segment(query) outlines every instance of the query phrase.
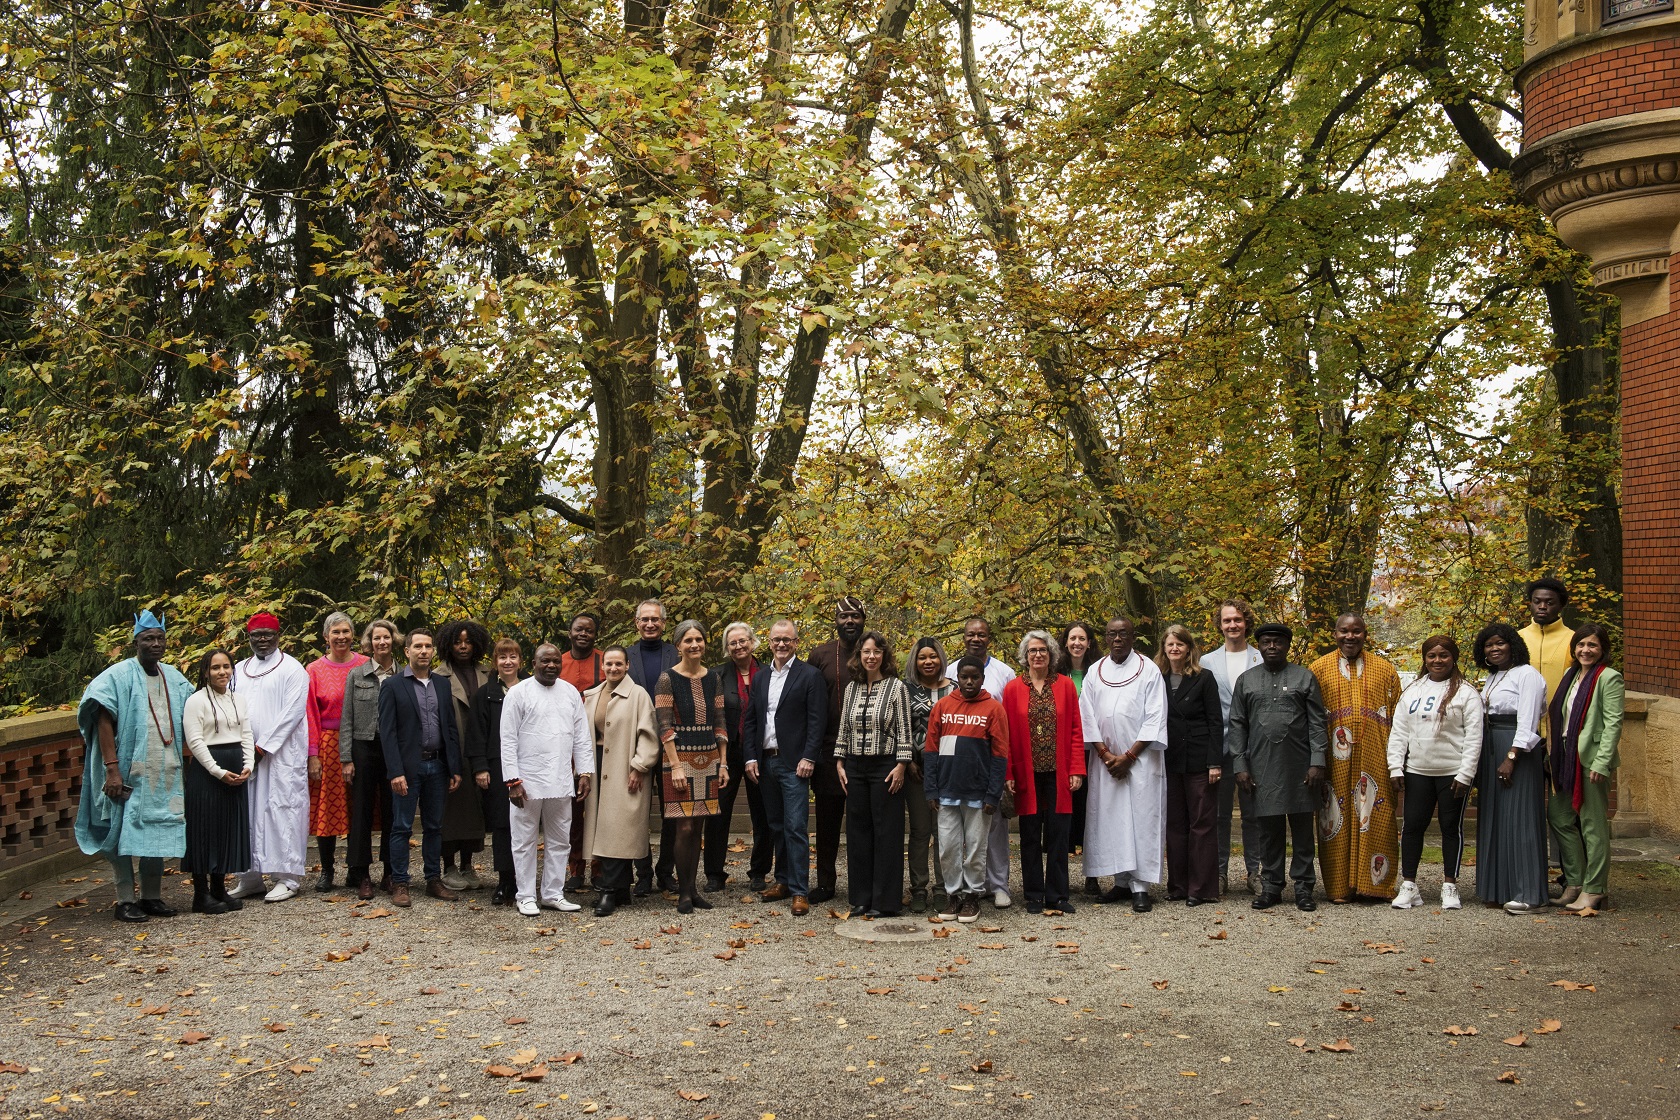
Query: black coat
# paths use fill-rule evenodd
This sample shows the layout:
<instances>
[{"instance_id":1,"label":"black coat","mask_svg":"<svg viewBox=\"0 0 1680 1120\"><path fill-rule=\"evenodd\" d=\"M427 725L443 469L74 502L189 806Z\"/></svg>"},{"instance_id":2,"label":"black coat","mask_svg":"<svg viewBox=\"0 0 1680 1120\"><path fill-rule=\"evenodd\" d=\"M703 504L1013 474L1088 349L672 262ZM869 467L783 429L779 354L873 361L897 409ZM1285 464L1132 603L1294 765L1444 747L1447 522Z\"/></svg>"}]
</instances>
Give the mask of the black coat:
<instances>
[{"instance_id":1,"label":"black coat","mask_svg":"<svg viewBox=\"0 0 1680 1120\"><path fill-rule=\"evenodd\" d=\"M487 829L498 830L509 828L509 804L503 775L500 748L500 722L507 687L497 675L484 684L473 697L469 709L466 753L469 773L475 776L481 773L488 774L489 784L482 792L482 806Z\"/></svg>"},{"instance_id":2,"label":"black coat","mask_svg":"<svg viewBox=\"0 0 1680 1120\"><path fill-rule=\"evenodd\" d=\"M1191 773L1223 765L1223 717L1217 681L1211 671L1203 669L1184 678L1176 689L1172 687L1170 676L1167 677L1167 722L1168 744L1165 754L1165 768L1168 773Z\"/></svg>"},{"instance_id":3,"label":"black coat","mask_svg":"<svg viewBox=\"0 0 1680 1120\"><path fill-rule=\"evenodd\" d=\"M808 662L796 658L790 665L776 711L776 737L779 756L790 769L802 758L816 762L822 749L828 716L828 687L821 672ZM743 743L745 760L749 763L763 761L760 752L766 737L765 727L773 669L766 667L753 680L749 709L743 722Z\"/></svg>"},{"instance_id":4,"label":"black coat","mask_svg":"<svg viewBox=\"0 0 1680 1120\"><path fill-rule=\"evenodd\" d=\"M728 753L731 772L737 771L743 762L743 721L744 709L737 685L736 667L732 661L712 667L711 672L717 679L723 696L725 721L729 736ZM764 672L766 664L758 660L754 680L756 684L757 672Z\"/></svg>"},{"instance_id":5,"label":"black coat","mask_svg":"<svg viewBox=\"0 0 1680 1120\"><path fill-rule=\"evenodd\" d=\"M412 778L418 771L422 746L422 721L413 681L403 670L386 679L380 690L379 707L379 741L385 756L388 780L399 777ZM443 746L442 760L448 777L461 776L463 756L453 713L449 679L435 674L431 677L438 704L440 738Z\"/></svg>"}]
</instances>

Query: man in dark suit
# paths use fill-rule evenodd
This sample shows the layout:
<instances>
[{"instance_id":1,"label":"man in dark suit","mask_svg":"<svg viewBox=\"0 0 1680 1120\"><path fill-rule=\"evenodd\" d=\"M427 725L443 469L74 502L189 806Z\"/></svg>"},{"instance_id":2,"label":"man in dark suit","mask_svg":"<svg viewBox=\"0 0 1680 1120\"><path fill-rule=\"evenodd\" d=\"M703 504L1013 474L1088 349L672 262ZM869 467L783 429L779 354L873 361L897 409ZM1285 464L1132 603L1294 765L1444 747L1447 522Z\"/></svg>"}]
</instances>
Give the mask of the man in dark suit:
<instances>
[{"instance_id":1,"label":"man in dark suit","mask_svg":"<svg viewBox=\"0 0 1680 1120\"><path fill-rule=\"evenodd\" d=\"M865 627L865 609L861 600L851 595L838 599L836 607L836 638L816 647L810 652L809 661L823 676L828 690L828 716L814 784L815 790L817 889L810 893L810 901L817 904L834 898L837 879L836 868L840 837L846 814L846 791L840 784L833 764L843 698L849 679L848 664Z\"/></svg>"},{"instance_id":2,"label":"man in dark suit","mask_svg":"<svg viewBox=\"0 0 1680 1120\"><path fill-rule=\"evenodd\" d=\"M663 637L666 626L666 611L659 599L647 599L638 605L634 621L640 639L628 649L628 676L652 697L660 676L678 662L679 656L675 646ZM675 821L664 820L662 824L660 848L656 867L652 855L635 861L636 874L635 897L644 897L651 894L656 881L660 891L676 893L677 885L674 873ZM661 798L663 784L655 773L653 787L656 803Z\"/></svg>"},{"instance_id":3,"label":"man in dark suit","mask_svg":"<svg viewBox=\"0 0 1680 1120\"><path fill-rule=\"evenodd\" d=\"M458 895L442 883L442 828L446 796L461 785L462 759L448 682L431 676L435 645L430 629L415 628L405 638L406 668L385 681L379 696L379 735L393 798L387 860L392 880L391 896L394 906L409 907L409 845L417 808L423 827L422 856L428 896L452 902Z\"/></svg>"},{"instance_id":4,"label":"man in dark suit","mask_svg":"<svg viewBox=\"0 0 1680 1120\"><path fill-rule=\"evenodd\" d=\"M772 625L768 634L772 655L770 667L755 676L742 735L747 778L760 784L767 822L777 849L776 884L760 896L764 902L792 898L791 911L796 917L808 913L809 840L807 832L810 780L818 765L828 718L827 688L820 672L796 656L798 630L792 622L783 618Z\"/></svg>"}]
</instances>

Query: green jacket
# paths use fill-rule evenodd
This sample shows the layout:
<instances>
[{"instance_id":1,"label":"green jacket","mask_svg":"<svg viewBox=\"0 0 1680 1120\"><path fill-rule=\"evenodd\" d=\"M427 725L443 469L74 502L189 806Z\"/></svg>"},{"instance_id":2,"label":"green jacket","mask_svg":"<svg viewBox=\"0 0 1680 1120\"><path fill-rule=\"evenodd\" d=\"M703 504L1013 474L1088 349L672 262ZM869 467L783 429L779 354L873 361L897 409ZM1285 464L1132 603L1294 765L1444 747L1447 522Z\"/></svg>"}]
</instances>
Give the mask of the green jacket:
<instances>
[{"instance_id":1,"label":"green jacket","mask_svg":"<svg viewBox=\"0 0 1680 1120\"><path fill-rule=\"evenodd\" d=\"M1619 764L1619 744L1624 712L1624 681L1615 669L1606 667L1600 675L1579 734L1577 748L1583 769L1608 777Z\"/></svg>"}]
</instances>

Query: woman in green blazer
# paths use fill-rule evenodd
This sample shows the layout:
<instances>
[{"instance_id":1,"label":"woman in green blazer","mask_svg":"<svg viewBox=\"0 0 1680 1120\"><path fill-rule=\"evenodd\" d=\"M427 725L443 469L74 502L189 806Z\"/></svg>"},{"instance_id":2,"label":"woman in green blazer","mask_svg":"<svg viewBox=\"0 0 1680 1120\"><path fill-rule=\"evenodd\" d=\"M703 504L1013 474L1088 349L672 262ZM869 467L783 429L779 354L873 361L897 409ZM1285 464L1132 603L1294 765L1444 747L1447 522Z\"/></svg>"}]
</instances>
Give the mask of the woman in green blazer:
<instances>
[{"instance_id":1,"label":"woman in green blazer","mask_svg":"<svg viewBox=\"0 0 1680 1120\"><path fill-rule=\"evenodd\" d=\"M1618 746L1623 718L1624 686L1620 673L1608 666L1610 635L1600 624L1588 623L1575 630L1571 644L1572 662L1551 700L1549 709L1551 790L1547 817L1559 840L1566 889L1558 902L1573 912L1600 908L1607 902L1610 844L1608 805L1610 782L1619 761Z\"/></svg>"}]
</instances>

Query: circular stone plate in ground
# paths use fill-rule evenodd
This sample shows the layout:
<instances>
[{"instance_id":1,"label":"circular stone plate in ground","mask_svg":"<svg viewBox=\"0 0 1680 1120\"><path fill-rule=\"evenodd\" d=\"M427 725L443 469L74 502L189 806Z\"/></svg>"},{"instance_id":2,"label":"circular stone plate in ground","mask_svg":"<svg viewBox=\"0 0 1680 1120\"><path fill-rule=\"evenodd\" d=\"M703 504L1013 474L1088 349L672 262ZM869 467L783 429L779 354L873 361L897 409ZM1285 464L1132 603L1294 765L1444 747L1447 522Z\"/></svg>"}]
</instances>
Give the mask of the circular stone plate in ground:
<instances>
[{"instance_id":1,"label":"circular stone plate in ground","mask_svg":"<svg viewBox=\"0 0 1680 1120\"><path fill-rule=\"evenodd\" d=\"M848 939L872 943L934 941L934 930L946 930L949 936L959 935L963 929L956 923L934 923L901 918L868 921L855 919L837 923L834 929L836 935Z\"/></svg>"}]
</instances>

